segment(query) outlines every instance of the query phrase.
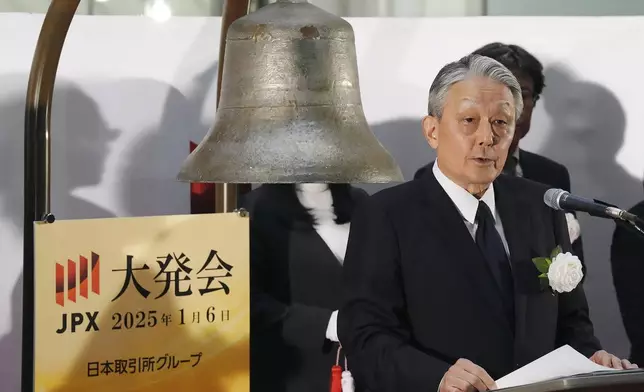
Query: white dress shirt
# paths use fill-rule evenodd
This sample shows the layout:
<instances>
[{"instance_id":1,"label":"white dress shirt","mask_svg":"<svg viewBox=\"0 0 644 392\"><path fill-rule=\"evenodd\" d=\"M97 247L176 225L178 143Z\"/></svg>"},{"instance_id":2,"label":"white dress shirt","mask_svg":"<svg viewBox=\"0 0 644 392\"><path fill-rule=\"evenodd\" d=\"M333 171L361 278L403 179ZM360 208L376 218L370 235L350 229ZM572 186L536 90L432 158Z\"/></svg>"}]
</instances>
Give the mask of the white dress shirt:
<instances>
[{"instance_id":1,"label":"white dress shirt","mask_svg":"<svg viewBox=\"0 0 644 392\"><path fill-rule=\"evenodd\" d=\"M481 201L485 202L494 216L495 223L495 227L500 236L506 251L509 257L509 250L500 217L496 208L494 188L492 183L482 197L478 199L463 188L455 183L442 173L439 167L437 159L433 166L433 173L438 182L458 209L462 217L465 225L474 240L478 226L476 220L476 216L480 200Z\"/></svg>"}]
</instances>

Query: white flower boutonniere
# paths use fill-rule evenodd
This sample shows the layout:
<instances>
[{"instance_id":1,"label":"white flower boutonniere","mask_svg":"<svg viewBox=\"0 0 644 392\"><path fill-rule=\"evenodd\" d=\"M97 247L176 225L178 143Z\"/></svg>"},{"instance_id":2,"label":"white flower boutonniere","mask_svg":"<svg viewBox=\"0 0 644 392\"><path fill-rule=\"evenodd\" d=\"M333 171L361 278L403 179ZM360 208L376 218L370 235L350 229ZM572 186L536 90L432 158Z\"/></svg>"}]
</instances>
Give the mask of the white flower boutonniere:
<instances>
[{"instance_id":1,"label":"white flower boutonniere","mask_svg":"<svg viewBox=\"0 0 644 392\"><path fill-rule=\"evenodd\" d=\"M569 232L570 242L573 243L580 237L581 231L580 225L578 220L576 218L572 213L566 213L565 215L567 222L568 230Z\"/></svg>"},{"instance_id":2,"label":"white flower boutonniere","mask_svg":"<svg viewBox=\"0 0 644 392\"><path fill-rule=\"evenodd\" d=\"M549 257L540 257L531 259L540 273L539 277L543 284L549 286L553 292L563 293L573 291L581 281L583 277L582 265L580 259L576 256L568 252L563 253L561 247L559 246L554 249Z\"/></svg>"}]
</instances>

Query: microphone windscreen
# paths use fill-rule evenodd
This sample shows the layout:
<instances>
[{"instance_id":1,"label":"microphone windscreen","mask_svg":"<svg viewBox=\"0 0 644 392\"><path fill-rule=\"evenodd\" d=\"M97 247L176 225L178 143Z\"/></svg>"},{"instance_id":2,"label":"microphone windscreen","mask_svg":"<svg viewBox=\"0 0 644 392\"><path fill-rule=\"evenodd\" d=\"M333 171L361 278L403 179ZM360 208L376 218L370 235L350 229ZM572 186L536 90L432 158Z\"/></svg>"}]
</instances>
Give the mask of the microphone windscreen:
<instances>
[{"instance_id":1,"label":"microphone windscreen","mask_svg":"<svg viewBox=\"0 0 644 392\"><path fill-rule=\"evenodd\" d=\"M562 209L559 204L560 199L563 194L568 193L562 189L552 188L545 191L543 199L545 204L549 207L556 210L560 210Z\"/></svg>"}]
</instances>

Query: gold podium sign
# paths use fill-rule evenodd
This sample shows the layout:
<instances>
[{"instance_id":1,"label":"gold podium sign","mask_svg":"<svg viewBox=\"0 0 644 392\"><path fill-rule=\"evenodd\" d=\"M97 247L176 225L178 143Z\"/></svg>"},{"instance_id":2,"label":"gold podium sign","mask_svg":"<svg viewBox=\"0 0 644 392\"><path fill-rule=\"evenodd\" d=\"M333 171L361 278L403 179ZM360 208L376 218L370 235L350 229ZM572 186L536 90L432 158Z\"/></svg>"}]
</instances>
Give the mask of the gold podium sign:
<instances>
[{"instance_id":1,"label":"gold podium sign","mask_svg":"<svg viewBox=\"0 0 644 392\"><path fill-rule=\"evenodd\" d=\"M241 392L249 390L249 220L234 213L219 214L59 221L52 224L35 224L35 392L133 392L220 391Z\"/></svg>"}]
</instances>

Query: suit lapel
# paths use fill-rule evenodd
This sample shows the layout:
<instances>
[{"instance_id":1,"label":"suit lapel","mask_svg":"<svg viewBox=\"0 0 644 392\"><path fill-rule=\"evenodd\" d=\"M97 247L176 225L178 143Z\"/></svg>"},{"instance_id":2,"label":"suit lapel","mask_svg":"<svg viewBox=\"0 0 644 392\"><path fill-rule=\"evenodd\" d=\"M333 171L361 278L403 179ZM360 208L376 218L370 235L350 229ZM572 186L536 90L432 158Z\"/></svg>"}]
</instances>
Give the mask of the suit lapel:
<instances>
[{"instance_id":1,"label":"suit lapel","mask_svg":"<svg viewBox=\"0 0 644 392\"><path fill-rule=\"evenodd\" d=\"M513 189L512 184L508 183L509 178L502 174L495 182L495 195L498 212L500 216L510 253L510 259L514 281L515 301L515 355L521 351L521 345L526 335L526 328L527 312L530 305L530 295L540 290L537 270L532 261L534 254L532 243L534 224L530 214L530 205L521 199L519 190Z\"/></svg>"},{"instance_id":2,"label":"suit lapel","mask_svg":"<svg viewBox=\"0 0 644 392\"><path fill-rule=\"evenodd\" d=\"M479 297L483 300L506 328L510 329L501 300L499 289L494 277L465 224L457 208L435 178L431 170L423 175L422 181L429 201L429 208L425 211L427 215L425 220L431 227L432 234L439 236L443 244L448 247L451 257L449 261L454 267L461 269L475 296Z\"/></svg>"}]
</instances>

